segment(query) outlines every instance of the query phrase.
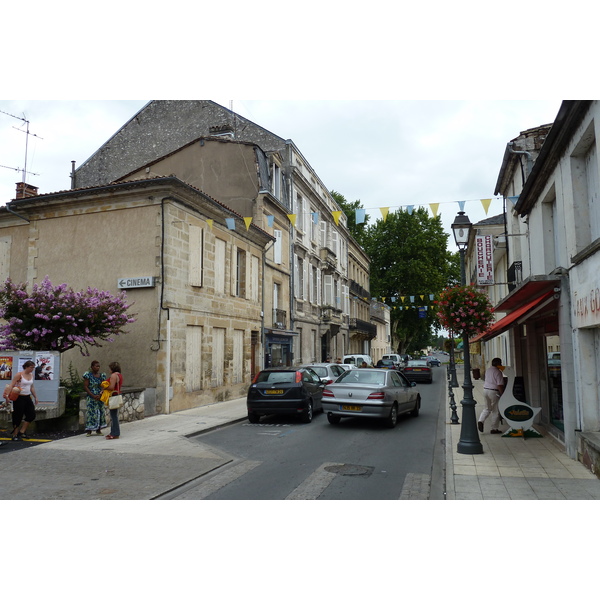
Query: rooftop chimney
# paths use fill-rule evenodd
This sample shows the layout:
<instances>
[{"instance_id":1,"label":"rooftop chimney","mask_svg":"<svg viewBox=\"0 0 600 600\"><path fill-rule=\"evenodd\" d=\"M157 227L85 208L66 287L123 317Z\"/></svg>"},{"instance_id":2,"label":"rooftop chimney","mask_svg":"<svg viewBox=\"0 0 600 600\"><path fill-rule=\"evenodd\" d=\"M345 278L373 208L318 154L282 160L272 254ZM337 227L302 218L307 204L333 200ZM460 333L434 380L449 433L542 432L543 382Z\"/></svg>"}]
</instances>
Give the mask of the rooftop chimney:
<instances>
[{"instance_id":1,"label":"rooftop chimney","mask_svg":"<svg viewBox=\"0 0 600 600\"><path fill-rule=\"evenodd\" d=\"M28 184L24 182L18 182L16 185L16 199L22 199L32 197L38 195L38 187Z\"/></svg>"}]
</instances>

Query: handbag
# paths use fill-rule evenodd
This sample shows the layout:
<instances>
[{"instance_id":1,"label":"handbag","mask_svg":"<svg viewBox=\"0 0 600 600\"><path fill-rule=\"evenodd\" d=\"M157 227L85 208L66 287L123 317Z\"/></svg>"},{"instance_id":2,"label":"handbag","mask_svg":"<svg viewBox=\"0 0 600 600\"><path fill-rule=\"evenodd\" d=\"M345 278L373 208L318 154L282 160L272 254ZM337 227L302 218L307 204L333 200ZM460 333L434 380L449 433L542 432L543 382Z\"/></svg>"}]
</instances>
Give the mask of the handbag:
<instances>
[{"instance_id":1,"label":"handbag","mask_svg":"<svg viewBox=\"0 0 600 600\"><path fill-rule=\"evenodd\" d=\"M121 394L117 395L114 395L109 398L108 405L109 409L112 410L121 408L123 405L123 398Z\"/></svg>"},{"instance_id":2,"label":"handbag","mask_svg":"<svg viewBox=\"0 0 600 600\"><path fill-rule=\"evenodd\" d=\"M5 395L4 396L7 400L11 401L15 401L19 397L21 390L21 388L17 386L11 388L9 383L6 388L4 393Z\"/></svg>"}]
</instances>

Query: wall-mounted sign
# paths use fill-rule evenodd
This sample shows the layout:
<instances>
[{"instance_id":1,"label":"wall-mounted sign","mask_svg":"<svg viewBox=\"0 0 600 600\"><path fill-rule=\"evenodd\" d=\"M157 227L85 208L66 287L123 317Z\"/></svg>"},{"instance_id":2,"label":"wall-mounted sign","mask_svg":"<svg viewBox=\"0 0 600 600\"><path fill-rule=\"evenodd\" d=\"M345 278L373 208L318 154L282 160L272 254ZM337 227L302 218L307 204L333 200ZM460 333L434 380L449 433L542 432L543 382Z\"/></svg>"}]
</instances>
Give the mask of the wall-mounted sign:
<instances>
[{"instance_id":1,"label":"wall-mounted sign","mask_svg":"<svg viewBox=\"0 0 600 600\"><path fill-rule=\"evenodd\" d=\"M494 285L493 243L492 235L477 235L475 239L476 265L477 275L477 285Z\"/></svg>"},{"instance_id":2,"label":"wall-mounted sign","mask_svg":"<svg viewBox=\"0 0 600 600\"><path fill-rule=\"evenodd\" d=\"M119 289L143 288L154 287L155 285L155 278L151 276L144 277L120 278L118 280L118 285Z\"/></svg>"}]
</instances>

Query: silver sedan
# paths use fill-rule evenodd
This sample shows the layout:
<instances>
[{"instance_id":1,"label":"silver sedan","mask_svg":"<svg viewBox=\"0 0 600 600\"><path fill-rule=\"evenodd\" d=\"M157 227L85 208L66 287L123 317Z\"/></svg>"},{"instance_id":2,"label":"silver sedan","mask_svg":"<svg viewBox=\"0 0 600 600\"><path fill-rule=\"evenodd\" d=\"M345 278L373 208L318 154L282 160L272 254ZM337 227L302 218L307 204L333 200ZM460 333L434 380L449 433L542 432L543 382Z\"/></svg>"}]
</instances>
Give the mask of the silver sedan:
<instances>
[{"instance_id":1,"label":"silver sedan","mask_svg":"<svg viewBox=\"0 0 600 600\"><path fill-rule=\"evenodd\" d=\"M410 382L402 373L388 370L368 369L353 369L343 374L335 383L327 385L323 391L322 406L330 424L338 424L342 417L363 417L384 419L388 427L395 427L399 414L410 413L414 416L418 416L420 408L421 399L419 391L414 382Z\"/></svg>"}]
</instances>

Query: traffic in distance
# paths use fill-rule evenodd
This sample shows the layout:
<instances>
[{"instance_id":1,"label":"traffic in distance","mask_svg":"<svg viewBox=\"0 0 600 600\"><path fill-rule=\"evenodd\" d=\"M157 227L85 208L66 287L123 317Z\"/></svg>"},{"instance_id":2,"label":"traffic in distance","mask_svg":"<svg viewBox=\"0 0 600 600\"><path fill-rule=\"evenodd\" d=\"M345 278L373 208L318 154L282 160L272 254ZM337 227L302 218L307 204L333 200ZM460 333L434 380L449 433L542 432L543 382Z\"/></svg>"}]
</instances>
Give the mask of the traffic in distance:
<instances>
[{"instance_id":1,"label":"traffic in distance","mask_svg":"<svg viewBox=\"0 0 600 600\"><path fill-rule=\"evenodd\" d=\"M325 413L330 424L338 425L343 418L378 419L388 427L395 428L399 415L406 414L417 417L420 409L422 396L418 383L433 383L433 369L442 365L440 359L433 355L418 357L414 360L407 355L390 354L385 356L374 365L369 355L346 355L341 364L327 362L307 364L296 367L274 367L262 370L253 379L247 394L247 410L249 423L259 423L262 416L270 415L287 415L298 418L305 423L311 423L315 414Z\"/></svg>"}]
</instances>

